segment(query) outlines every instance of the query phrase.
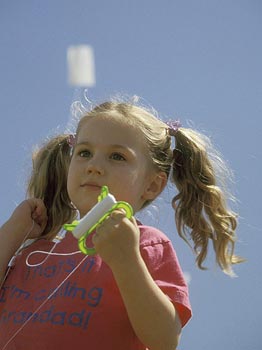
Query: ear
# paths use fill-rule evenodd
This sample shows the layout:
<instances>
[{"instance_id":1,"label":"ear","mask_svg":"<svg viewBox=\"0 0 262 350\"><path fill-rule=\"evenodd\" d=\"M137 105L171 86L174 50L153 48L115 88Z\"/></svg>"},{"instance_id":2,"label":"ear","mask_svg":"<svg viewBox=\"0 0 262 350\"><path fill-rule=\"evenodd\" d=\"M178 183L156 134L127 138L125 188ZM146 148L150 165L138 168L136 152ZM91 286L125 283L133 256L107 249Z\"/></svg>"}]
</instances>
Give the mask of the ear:
<instances>
[{"instance_id":1,"label":"ear","mask_svg":"<svg viewBox=\"0 0 262 350\"><path fill-rule=\"evenodd\" d=\"M155 199L163 190L165 187L167 183L167 174L164 172L158 172L151 176L148 180L143 194L142 199L146 201L150 200L151 201Z\"/></svg>"}]
</instances>

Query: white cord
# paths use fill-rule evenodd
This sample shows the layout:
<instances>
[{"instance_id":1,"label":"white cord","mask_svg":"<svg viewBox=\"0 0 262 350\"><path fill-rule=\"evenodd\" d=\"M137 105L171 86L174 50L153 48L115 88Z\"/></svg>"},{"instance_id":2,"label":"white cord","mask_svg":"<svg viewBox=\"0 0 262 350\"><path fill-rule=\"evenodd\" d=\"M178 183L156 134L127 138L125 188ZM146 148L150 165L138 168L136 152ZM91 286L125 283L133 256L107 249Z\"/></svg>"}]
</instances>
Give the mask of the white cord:
<instances>
[{"instance_id":1,"label":"white cord","mask_svg":"<svg viewBox=\"0 0 262 350\"><path fill-rule=\"evenodd\" d=\"M63 228L62 228L55 237L52 241L55 243L51 250L49 251L36 250L30 253L27 257L26 261L26 265L29 267L36 267L41 265L45 263L49 257L50 256L62 256L73 255L81 253L80 250L74 252L68 253L53 253L57 245L58 244L62 241L67 233L67 231ZM32 255L34 255L35 254L44 254L47 256L39 263L33 264L29 263L29 260Z\"/></svg>"},{"instance_id":2,"label":"white cord","mask_svg":"<svg viewBox=\"0 0 262 350\"><path fill-rule=\"evenodd\" d=\"M69 256L81 253L79 250L74 252L68 253L53 253L54 250L57 244L58 243L56 243L49 252L45 251L37 250L30 253L27 257L26 261L26 265L29 267L36 267L42 265L47 260L49 256ZM30 264L29 262L29 258L35 254L45 254L47 255L44 260L39 263L34 264Z\"/></svg>"}]
</instances>

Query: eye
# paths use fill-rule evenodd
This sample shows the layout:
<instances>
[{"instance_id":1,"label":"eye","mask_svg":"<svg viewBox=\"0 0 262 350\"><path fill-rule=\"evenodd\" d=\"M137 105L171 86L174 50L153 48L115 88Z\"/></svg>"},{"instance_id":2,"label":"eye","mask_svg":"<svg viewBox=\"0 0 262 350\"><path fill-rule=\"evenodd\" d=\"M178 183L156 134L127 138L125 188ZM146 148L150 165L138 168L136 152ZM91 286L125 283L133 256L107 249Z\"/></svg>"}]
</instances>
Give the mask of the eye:
<instances>
[{"instance_id":1,"label":"eye","mask_svg":"<svg viewBox=\"0 0 262 350\"><path fill-rule=\"evenodd\" d=\"M83 158L90 158L91 156L91 152L88 150L80 150L78 153L79 156Z\"/></svg>"},{"instance_id":2,"label":"eye","mask_svg":"<svg viewBox=\"0 0 262 350\"><path fill-rule=\"evenodd\" d=\"M110 158L117 161L124 161L126 160L125 156L117 152L115 152L111 154Z\"/></svg>"}]
</instances>

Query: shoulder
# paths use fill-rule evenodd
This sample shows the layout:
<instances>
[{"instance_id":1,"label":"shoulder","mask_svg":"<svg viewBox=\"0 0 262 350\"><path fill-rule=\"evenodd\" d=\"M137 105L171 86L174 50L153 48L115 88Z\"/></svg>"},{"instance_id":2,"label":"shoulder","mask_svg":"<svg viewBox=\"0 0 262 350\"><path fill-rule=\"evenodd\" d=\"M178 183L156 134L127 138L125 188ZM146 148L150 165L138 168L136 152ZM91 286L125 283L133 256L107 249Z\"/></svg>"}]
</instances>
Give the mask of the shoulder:
<instances>
[{"instance_id":1,"label":"shoulder","mask_svg":"<svg viewBox=\"0 0 262 350\"><path fill-rule=\"evenodd\" d=\"M152 261L150 262L157 265L164 262L167 263L169 262L173 264L178 265L179 264L175 250L171 241L163 232L156 228L151 226L139 225L140 233L140 249L143 257L145 261Z\"/></svg>"},{"instance_id":2,"label":"shoulder","mask_svg":"<svg viewBox=\"0 0 262 350\"><path fill-rule=\"evenodd\" d=\"M172 278L180 283L184 287L185 283L181 267L175 250L171 241L163 232L156 228L148 226L139 225L140 231L140 251L143 258L150 272L156 279L163 278L167 280L172 279Z\"/></svg>"},{"instance_id":3,"label":"shoulder","mask_svg":"<svg viewBox=\"0 0 262 350\"><path fill-rule=\"evenodd\" d=\"M163 232L156 228L155 227L147 226L140 224L138 226L140 230L140 246L141 248L149 246L159 245L166 244L171 244L170 240Z\"/></svg>"}]
</instances>

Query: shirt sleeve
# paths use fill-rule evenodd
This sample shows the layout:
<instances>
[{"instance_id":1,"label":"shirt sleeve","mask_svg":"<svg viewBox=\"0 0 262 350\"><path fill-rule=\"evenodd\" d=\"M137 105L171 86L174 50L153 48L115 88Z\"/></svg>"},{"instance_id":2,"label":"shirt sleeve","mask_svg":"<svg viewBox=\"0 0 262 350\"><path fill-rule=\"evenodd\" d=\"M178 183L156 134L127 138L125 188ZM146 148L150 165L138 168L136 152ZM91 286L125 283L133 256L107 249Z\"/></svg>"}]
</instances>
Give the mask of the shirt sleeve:
<instances>
[{"instance_id":1,"label":"shirt sleeve","mask_svg":"<svg viewBox=\"0 0 262 350\"><path fill-rule=\"evenodd\" d=\"M189 300L188 287L183 275L176 253L170 240L160 231L154 228L144 226L140 228L141 234L141 242L140 246L141 254L153 279L159 287L169 298L174 305L179 315L181 322L183 328L192 316L191 304Z\"/></svg>"}]
</instances>

